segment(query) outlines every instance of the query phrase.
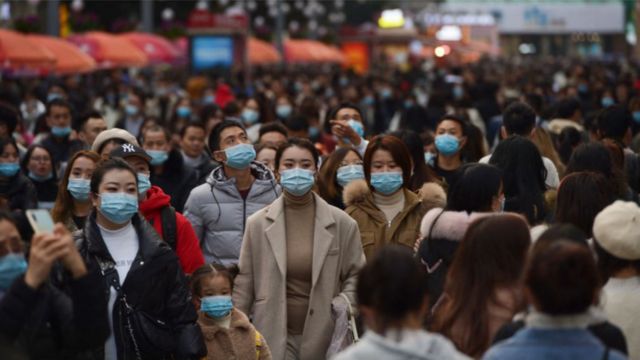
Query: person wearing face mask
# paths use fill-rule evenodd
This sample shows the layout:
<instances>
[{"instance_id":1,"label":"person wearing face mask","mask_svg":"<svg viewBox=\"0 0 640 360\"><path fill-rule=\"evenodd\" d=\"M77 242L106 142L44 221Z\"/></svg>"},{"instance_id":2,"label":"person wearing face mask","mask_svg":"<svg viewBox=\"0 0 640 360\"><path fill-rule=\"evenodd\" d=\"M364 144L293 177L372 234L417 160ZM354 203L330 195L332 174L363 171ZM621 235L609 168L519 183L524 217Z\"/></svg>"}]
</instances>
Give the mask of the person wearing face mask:
<instances>
[{"instance_id":1,"label":"person wearing face mask","mask_svg":"<svg viewBox=\"0 0 640 360\"><path fill-rule=\"evenodd\" d=\"M245 103L242 111L240 117L247 130L247 134L249 138L252 143L256 143L259 138L259 134L261 126L261 105L256 98L249 98Z\"/></svg>"},{"instance_id":2,"label":"person wearing face mask","mask_svg":"<svg viewBox=\"0 0 640 360\"><path fill-rule=\"evenodd\" d=\"M206 262L220 263L226 265L237 264L247 218L275 200L280 194L280 189L271 171L262 163L255 161L256 153L248 138L244 127L238 122L231 120L224 120L213 129L209 138L209 143L214 159L221 164L212 171L205 182L192 190L185 205L185 215L192 225L199 239Z\"/></svg>"},{"instance_id":3,"label":"person wearing face mask","mask_svg":"<svg viewBox=\"0 0 640 360\"><path fill-rule=\"evenodd\" d=\"M342 200L343 190L351 181L364 179L364 171L362 158L359 153L352 148L344 147L336 150L324 160L319 172L318 181L318 194L331 205L344 209L344 204Z\"/></svg>"},{"instance_id":4,"label":"person wearing face mask","mask_svg":"<svg viewBox=\"0 0 640 360\"><path fill-rule=\"evenodd\" d=\"M150 162L151 166L151 183L156 186L160 187L165 193L171 197L171 204L178 212L182 212L190 191L195 187L198 181L197 175L195 170L186 165L183 157L179 150L175 149L171 141L171 133L165 128L158 125L154 125L145 129L142 135L141 143L142 147L151 158Z\"/></svg>"},{"instance_id":5,"label":"person wearing face mask","mask_svg":"<svg viewBox=\"0 0 640 360\"><path fill-rule=\"evenodd\" d=\"M331 111L328 116L329 122L331 126L331 131L337 138L337 147L353 146L363 157L369 142L365 139L364 119L361 111L356 105L348 103L343 103Z\"/></svg>"},{"instance_id":6,"label":"person wearing face mask","mask_svg":"<svg viewBox=\"0 0 640 360\"><path fill-rule=\"evenodd\" d=\"M85 223L88 216L92 209L92 205L89 200L90 186L90 180L101 158L97 153L90 151L79 151L71 159L59 184L57 195L51 214L54 221L63 223L67 229L71 232L84 228Z\"/></svg>"},{"instance_id":7,"label":"person wearing face mask","mask_svg":"<svg viewBox=\"0 0 640 360\"><path fill-rule=\"evenodd\" d=\"M181 152L185 166L194 170L197 178L197 184L199 185L205 182L208 175L218 164L214 161L206 148L206 129L201 123L191 122L184 127L180 134L180 142Z\"/></svg>"},{"instance_id":8,"label":"person wearing face mask","mask_svg":"<svg viewBox=\"0 0 640 360\"><path fill-rule=\"evenodd\" d=\"M140 212L144 217L154 228L158 234L176 253L185 274L190 274L205 263L200 249L198 240L191 225L181 213L177 212L170 204L170 196L164 193L160 187L150 185L150 163L151 157L141 148L132 144L124 144L111 151L110 158L123 158L137 173L140 198L139 206Z\"/></svg>"},{"instance_id":9,"label":"person wearing face mask","mask_svg":"<svg viewBox=\"0 0 640 360\"><path fill-rule=\"evenodd\" d=\"M276 115L279 120L284 122L286 120L291 116L293 112L293 108L289 99L285 97L280 97L279 99L278 97L275 113L276 111Z\"/></svg>"},{"instance_id":10,"label":"person wearing face mask","mask_svg":"<svg viewBox=\"0 0 640 360\"><path fill-rule=\"evenodd\" d=\"M24 157L21 166L22 170L29 178L35 187L37 195L39 209L51 209L57 196L58 188L58 180L52 158L48 150L42 146L35 144L30 147Z\"/></svg>"},{"instance_id":11,"label":"person wearing face mask","mask_svg":"<svg viewBox=\"0 0 640 360\"><path fill-rule=\"evenodd\" d=\"M334 327L331 312L332 302L343 301L340 293L345 294L351 303L355 305L355 284L358 271L365 264L357 223L343 212L327 203L312 190L315 183L319 154L311 142L305 139L293 138L279 148L276 157L276 172L283 189L283 195L248 219L240 257L239 274L236 279L233 300L238 309L246 313L253 311L254 325L264 336L271 349L274 359L325 359Z\"/></svg>"},{"instance_id":12,"label":"person wearing face mask","mask_svg":"<svg viewBox=\"0 0 640 360\"><path fill-rule=\"evenodd\" d=\"M72 109L70 103L62 99L55 99L47 103L46 124L50 130L48 135L41 139L36 139L34 142L41 144L48 149L52 156L54 162L64 166L69 159L76 151L84 148L83 142L74 138L75 136L71 136L73 131L72 126Z\"/></svg>"},{"instance_id":13,"label":"person wearing face mask","mask_svg":"<svg viewBox=\"0 0 640 360\"><path fill-rule=\"evenodd\" d=\"M104 359L142 358L164 358L199 359L207 353L200 329L197 325L197 315L191 302L185 276L176 256L169 246L163 242L153 227L138 214L139 191L136 171L120 158L104 161L92 175L90 198L94 208L88 219L82 232L75 239L80 253L89 267L100 267L102 280L93 285L109 291L101 293L108 302L110 335L99 352Z\"/></svg>"},{"instance_id":14,"label":"person wearing face mask","mask_svg":"<svg viewBox=\"0 0 640 360\"><path fill-rule=\"evenodd\" d=\"M24 245L16 227L16 223L9 213L0 210L0 352L6 359L66 359L73 358L104 343L109 333L107 316L106 300L101 298L105 288L94 285L100 281L100 273L96 267L87 267L74 245L72 236L62 224L55 224L52 233L38 233L30 240L29 261L27 265ZM52 273L64 269L65 275L59 278Z\"/></svg>"},{"instance_id":15,"label":"person wearing face mask","mask_svg":"<svg viewBox=\"0 0 640 360\"><path fill-rule=\"evenodd\" d=\"M18 149L15 141L11 138L0 138L0 208L8 209L16 219L21 235L25 238L30 238L32 232L25 215L25 210L37 208L37 195L36 190L32 182L20 171Z\"/></svg>"},{"instance_id":16,"label":"person wearing face mask","mask_svg":"<svg viewBox=\"0 0 640 360\"><path fill-rule=\"evenodd\" d=\"M120 121L114 127L126 130L134 136L138 137L140 133L141 127L144 121L145 113L145 106L146 98L140 91L132 91L127 94L126 102L124 106L124 114Z\"/></svg>"},{"instance_id":17,"label":"person wearing face mask","mask_svg":"<svg viewBox=\"0 0 640 360\"><path fill-rule=\"evenodd\" d=\"M194 272L191 278L190 284L194 305L199 311L199 324L205 337L208 352L206 359L211 360L236 359L249 359L268 360L273 359L268 345L263 337L255 328L244 313L233 306L232 295L234 278L238 274L235 266L229 268L216 264L209 264L201 267Z\"/></svg>"},{"instance_id":18,"label":"person wearing face mask","mask_svg":"<svg viewBox=\"0 0 640 360\"><path fill-rule=\"evenodd\" d=\"M462 152L467 140L467 124L461 119L452 115L445 115L437 124L435 136L435 146L438 153L433 162L432 168L438 176L448 184L449 184L453 175L464 163Z\"/></svg>"},{"instance_id":19,"label":"person wearing face mask","mask_svg":"<svg viewBox=\"0 0 640 360\"><path fill-rule=\"evenodd\" d=\"M425 183L417 193L410 191L408 187L411 175L412 161L408 150L402 141L394 136L389 135L375 137L370 143L364 157L364 168L365 180L356 180L347 185L342 193L346 207L345 211L357 221L362 237L362 246L365 254L369 260L382 246L391 243L397 243L412 249L419 234L419 224L425 212L434 207L443 206L446 201L444 191L441 186L435 183Z\"/></svg>"}]
</instances>

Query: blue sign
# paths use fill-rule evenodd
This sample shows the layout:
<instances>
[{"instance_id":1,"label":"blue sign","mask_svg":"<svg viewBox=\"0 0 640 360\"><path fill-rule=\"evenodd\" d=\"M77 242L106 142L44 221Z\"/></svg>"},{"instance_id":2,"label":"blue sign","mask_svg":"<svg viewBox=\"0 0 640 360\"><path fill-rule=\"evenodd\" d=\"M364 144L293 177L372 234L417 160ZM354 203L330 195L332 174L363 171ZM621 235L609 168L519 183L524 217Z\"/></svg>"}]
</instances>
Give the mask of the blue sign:
<instances>
[{"instance_id":1,"label":"blue sign","mask_svg":"<svg viewBox=\"0 0 640 360\"><path fill-rule=\"evenodd\" d=\"M230 67L233 63L233 42L231 37L225 36L193 36L191 44L191 64L193 70L204 70L216 67Z\"/></svg>"}]
</instances>

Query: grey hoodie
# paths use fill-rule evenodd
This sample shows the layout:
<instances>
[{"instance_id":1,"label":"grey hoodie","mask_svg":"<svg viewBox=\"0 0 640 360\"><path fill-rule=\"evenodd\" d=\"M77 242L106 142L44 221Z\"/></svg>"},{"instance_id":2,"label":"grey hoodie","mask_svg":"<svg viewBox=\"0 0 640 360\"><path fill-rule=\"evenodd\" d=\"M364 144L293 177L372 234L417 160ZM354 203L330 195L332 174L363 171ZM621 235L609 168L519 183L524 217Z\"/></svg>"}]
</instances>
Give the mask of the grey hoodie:
<instances>
[{"instance_id":1,"label":"grey hoodie","mask_svg":"<svg viewBox=\"0 0 640 360\"><path fill-rule=\"evenodd\" d=\"M255 179L246 200L242 198L235 184L235 178L229 178L225 175L223 166L219 166L212 171L204 184L198 186L192 190L186 203L184 214L191 223L198 237L206 263L214 262L224 264L225 266L238 263L239 256L247 217L273 202L280 195L281 190L270 170L260 163L254 161L251 165L251 171Z\"/></svg>"},{"instance_id":2,"label":"grey hoodie","mask_svg":"<svg viewBox=\"0 0 640 360\"><path fill-rule=\"evenodd\" d=\"M449 340L438 334L427 332L423 330L405 330L401 331L390 331L384 337L372 331L367 331L358 343L348 348L344 351L332 359L334 360L367 360L374 359L397 360L465 360L470 358L459 352Z\"/></svg>"}]
</instances>

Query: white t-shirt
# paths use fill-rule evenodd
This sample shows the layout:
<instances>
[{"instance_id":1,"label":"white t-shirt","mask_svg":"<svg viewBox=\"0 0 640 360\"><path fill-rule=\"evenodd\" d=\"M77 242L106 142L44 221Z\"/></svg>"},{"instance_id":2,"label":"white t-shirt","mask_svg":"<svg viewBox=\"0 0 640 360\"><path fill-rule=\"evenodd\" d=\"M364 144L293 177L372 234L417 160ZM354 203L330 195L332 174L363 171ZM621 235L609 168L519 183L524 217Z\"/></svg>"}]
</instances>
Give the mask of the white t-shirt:
<instances>
[{"instance_id":1,"label":"white t-shirt","mask_svg":"<svg viewBox=\"0 0 640 360\"><path fill-rule=\"evenodd\" d=\"M557 189L560 182L558 172L553 162L549 159L543 156L542 155L542 159L547 172L547 175L545 180L545 184L551 189ZM489 154L480 159L478 163L489 164L492 154Z\"/></svg>"},{"instance_id":2,"label":"white t-shirt","mask_svg":"<svg viewBox=\"0 0 640 360\"><path fill-rule=\"evenodd\" d=\"M106 246L115 263L115 268L118 274L120 280L120 284L123 284L139 250L139 240L137 234L133 226L130 221L127 225L120 229L113 231L99 226L100 231ZM105 360L117 360L117 353L113 327L113 309L117 297L117 293L115 289L111 287L108 307L110 316L108 316L111 333L105 344Z\"/></svg>"}]
</instances>

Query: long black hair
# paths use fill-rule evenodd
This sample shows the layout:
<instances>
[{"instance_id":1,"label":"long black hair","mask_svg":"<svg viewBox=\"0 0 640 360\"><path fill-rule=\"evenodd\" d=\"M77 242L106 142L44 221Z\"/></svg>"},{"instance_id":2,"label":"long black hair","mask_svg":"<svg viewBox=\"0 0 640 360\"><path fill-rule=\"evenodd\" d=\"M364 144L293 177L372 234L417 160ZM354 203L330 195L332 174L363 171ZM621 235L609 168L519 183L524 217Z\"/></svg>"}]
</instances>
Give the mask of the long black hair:
<instances>
[{"instance_id":1,"label":"long black hair","mask_svg":"<svg viewBox=\"0 0 640 360\"><path fill-rule=\"evenodd\" d=\"M494 198L499 195L500 188L502 185L502 171L495 166L486 164L472 163L464 165L458 169L454 175L448 190L447 199L447 210L455 211L478 212L490 212Z\"/></svg>"},{"instance_id":2,"label":"long black hair","mask_svg":"<svg viewBox=\"0 0 640 360\"><path fill-rule=\"evenodd\" d=\"M419 190L425 182L431 182L436 180L436 176L431 169L426 163L424 157L424 146L419 134L411 130L399 130L389 134L398 138L404 142L408 149L413 163L413 174L410 181L409 188L414 191Z\"/></svg>"},{"instance_id":3,"label":"long black hair","mask_svg":"<svg viewBox=\"0 0 640 360\"><path fill-rule=\"evenodd\" d=\"M544 196L546 189L545 181L547 172L537 147L529 140L520 136L511 136L504 140L497 146L490 160L490 164L495 165L503 171L503 182L505 197L505 211L512 211L525 215L531 224L535 224L544 219L546 215Z\"/></svg>"}]
</instances>

